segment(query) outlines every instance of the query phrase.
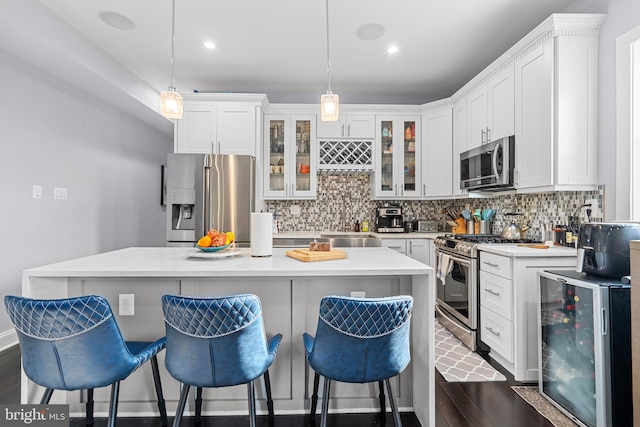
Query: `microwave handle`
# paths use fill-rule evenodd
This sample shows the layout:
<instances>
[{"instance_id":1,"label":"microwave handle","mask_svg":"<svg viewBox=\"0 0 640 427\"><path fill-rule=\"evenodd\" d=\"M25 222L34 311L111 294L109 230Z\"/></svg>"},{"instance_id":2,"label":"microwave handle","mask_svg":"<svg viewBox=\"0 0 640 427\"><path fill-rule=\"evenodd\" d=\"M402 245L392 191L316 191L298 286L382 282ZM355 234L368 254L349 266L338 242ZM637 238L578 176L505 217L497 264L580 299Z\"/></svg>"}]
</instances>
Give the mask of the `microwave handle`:
<instances>
[{"instance_id":1,"label":"microwave handle","mask_svg":"<svg viewBox=\"0 0 640 427\"><path fill-rule=\"evenodd\" d=\"M493 174L497 180L500 180L501 178L498 173L497 167L498 159L498 153L502 150L498 150L497 148L493 150L492 161L492 170Z\"/></svg>"}]
</instances>

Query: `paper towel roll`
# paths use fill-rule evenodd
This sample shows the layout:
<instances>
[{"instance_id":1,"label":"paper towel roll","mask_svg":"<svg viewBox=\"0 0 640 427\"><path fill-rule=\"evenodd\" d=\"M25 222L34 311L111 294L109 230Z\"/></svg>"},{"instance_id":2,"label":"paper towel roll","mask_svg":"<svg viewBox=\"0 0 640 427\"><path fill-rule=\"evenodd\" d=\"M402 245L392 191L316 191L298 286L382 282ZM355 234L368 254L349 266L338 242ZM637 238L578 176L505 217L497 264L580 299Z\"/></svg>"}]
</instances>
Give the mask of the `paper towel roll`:
<instances>
[{"instance_id":1,"label":"paper towel roll","mask_svg":"<svg viewBox=\"0 0 640 427\"><path fill-rule=\"evenodd\" d=\"M273 234L272 230L273 222L273 217L272 213L251 213L250 222L251 256L260 257L272 256L273 238Z\"/></svg>"}]
</instances>

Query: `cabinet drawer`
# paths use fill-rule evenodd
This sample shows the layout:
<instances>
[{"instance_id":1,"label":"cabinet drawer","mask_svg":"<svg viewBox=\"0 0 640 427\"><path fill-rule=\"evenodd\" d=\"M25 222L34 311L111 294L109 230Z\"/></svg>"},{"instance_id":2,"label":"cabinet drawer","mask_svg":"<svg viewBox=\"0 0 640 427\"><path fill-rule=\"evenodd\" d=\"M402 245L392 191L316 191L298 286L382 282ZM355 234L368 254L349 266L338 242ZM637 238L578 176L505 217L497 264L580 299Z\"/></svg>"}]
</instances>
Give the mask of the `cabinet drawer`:
<instances>
[{"instance_id":1,"label":"cabinet drawer","mask_svg":"<svg viewBox=\"0 0 640 427\"><path fill-rule=\"evenodd\" d=\"M390 248L396 251L406 255L407 254L406 243L406 239L382 239L382 246Z\"/></svg>"},{"instance_id":2,"label":"cabinet drawer","mask_svg":"<svg viewBox=\"0 0 640 427\"><path fill-rule=\"evenodd\" d=\"M480 313L481 317L480 331L481 341L488 345L491 349L491 351L499 354L509 362L513 362L513 323L485 307L481 307Z\"/></svg>"},{"instance_id":3,"label":"cabinet drawer","mask_svg":"<svg viewBox=\"0 0 640 427\"><path fill-rule=\"evenodd\" d=\"M510 280L485 271L480 271L480 301L481 305L486 307L493 311L502 315L506 320L513 321L512 281Z\"/></svg>"},{"instance_id":4,"label":"cabinet drawer","mask_svg":"<svg viewBox=\"0 0 640 427\"><path fill-rule=\"evenodd\" d=\"M480 270L489 272L508 279L511 279L511 258L482 251L480 253Z\"/></svg>"}]
</instances>

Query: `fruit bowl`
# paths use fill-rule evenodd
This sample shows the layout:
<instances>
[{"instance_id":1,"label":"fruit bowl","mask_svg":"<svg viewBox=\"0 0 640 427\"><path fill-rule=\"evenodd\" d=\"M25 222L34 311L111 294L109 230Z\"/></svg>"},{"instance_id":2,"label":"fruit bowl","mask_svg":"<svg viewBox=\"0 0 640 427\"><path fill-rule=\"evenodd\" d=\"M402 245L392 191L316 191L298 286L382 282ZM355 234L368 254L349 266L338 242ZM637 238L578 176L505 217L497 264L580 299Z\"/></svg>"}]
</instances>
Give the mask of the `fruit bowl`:
<instances>
[{"instance_id":1,"label":"fruit bowl","mask_svg":"<svg viewBox=\"0 0 640 427\"><path fill-rule=\"evenodd\" d=\"M219 252L224 250L227 249L233 245L233 243L231 243L226 245L214 247L215 246L207 247L203 247L196 245L195 246L195 247L204 252Z\"/></svg>"}]
</instances>

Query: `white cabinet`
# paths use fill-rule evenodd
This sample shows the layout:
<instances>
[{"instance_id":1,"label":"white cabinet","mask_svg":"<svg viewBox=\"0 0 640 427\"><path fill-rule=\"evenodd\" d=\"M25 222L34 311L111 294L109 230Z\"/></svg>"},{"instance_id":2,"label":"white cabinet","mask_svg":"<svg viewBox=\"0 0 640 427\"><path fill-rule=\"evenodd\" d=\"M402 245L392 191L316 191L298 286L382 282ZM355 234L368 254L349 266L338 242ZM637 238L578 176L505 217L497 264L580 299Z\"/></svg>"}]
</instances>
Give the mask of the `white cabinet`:
<instances>
[{"instance_id":1,"label":"white cabinet","mask_svg":"<svg viewBox=\"0 0 640 427\"><path fill-rule=\"evenodd\" d=\"M316 140L314 136L315 115L265 115L264 151L264 164L263 195L265 199L314 199L316 195L317 178L316 169Z\"/></svg>"},{"instance_id":2,"label":"white cabinet","mask_svg":"<svg viewBox=\"0 0 640 427\"><path fill-rule=\"evenodd\" d=\"M372 182L374 199L419 199L421 195L420 162L420 116L377 116L376 123L375 156L375 168Z\"/></svg>"},{"instance_id":3,"label":"white cabinet","mask_svg":"<svg viewBox=\"0 0 640 427\"><path fill-rule=\"evenodd\" d=\"M514 70L512 64L506 64L502 69L492 74L487 81L470 93L467 98L468 116L468 128L469 148L474 148L491 141L514 134Z\"/></svg>"},{"instance_id":4,"label":"white cabinet","mask_svg":"<svg viewBox=\"0 0 640 427\"><path fill-rule=\"evenodd\" d=\"M597 30L585 30L579 36L549 34L515 62L515 97L517 106L515 113L516 167L515 180L517 191L588 190L597 186L597 136L598 110L597 101L598 79L598 39Z\"/></svg>"},{"instance_id":5,"label":"white cabinet","mask_svg":"<svg viewBox=\"0 0 640 427\"><path fill-rule=\"evenodd\" d=\"M450 197L453 193L453 174L452 107L448 107L425 111L422 116L422 128L421 165L422 196L428 198Z\"/></svg>"},{"instance_id":6,"label":"white cabinet","mask_svg":"<svg viewBox=\"0 0 640 427\"><path fill-rule=\"evenodd\" d=\"M568 249L548 255L544 253L520 253L513 251L509 256L488 252L480 247L479 257L480 271L480 320L479 331L481 340L491 348L490 356L513 374L516 381L534 382L538 380L537 313L537 304L539 296L538 272L546 270L563 270L575 268L576 251Z\"/></svg>"},{"instance_id":7,"label":"white cabinet","mask_svg":"<svg viewBox=\"0 0 640 427\"><path fill-rule=\"evenodd\" d=\"M454 196L458 196L464 194L460 187L460 158L459 154L469 149L468 143L467 118L467 98L462 98L454 104L453 113L453 147L452 170L453 178L452 187L452 192Z\"/></svg>"},{"instance_id":8,"label":"white cabinet","mask_svg":"<svg viewBox=\"0 0 640 427\"><path fill-rule=\"evenodd\" d=\"M382 246L390 248L398 252L408 256L429 266L434 267L435 264L434 259L435 254L434 253L435 248L433 240L425 238L417 239L399 239L401 238L393 239L382 238Z\"/></svg>"},{"instance_id":9,"label":"white cabinet","mask_svg":"<svg viewBox=\"0 0 640 427\"><path fill-rule=\"evenodd\" d=\"M218 101L214 94L194 94L184 96L184 112L183 119L177 120L174 132L174 152L179 153L208 153L225 154L256 155L259 144L259 135L256 129L258 116L264 96L260 95L244 97L236 101L230 100Z\"/></svg>"},{"instance_id":10,"label":"white cabinet","mask_svg":"<svg viewBox=\"0 0 640 427\"><path fill-rule=\"evenodd\" d=\"M375 116L368 114L357 114L341 114L339 120L331 122L318 121L316 134L318 139L335 138L346 138L373 139L375 136Z\"/></svg>"}]
</instances>

